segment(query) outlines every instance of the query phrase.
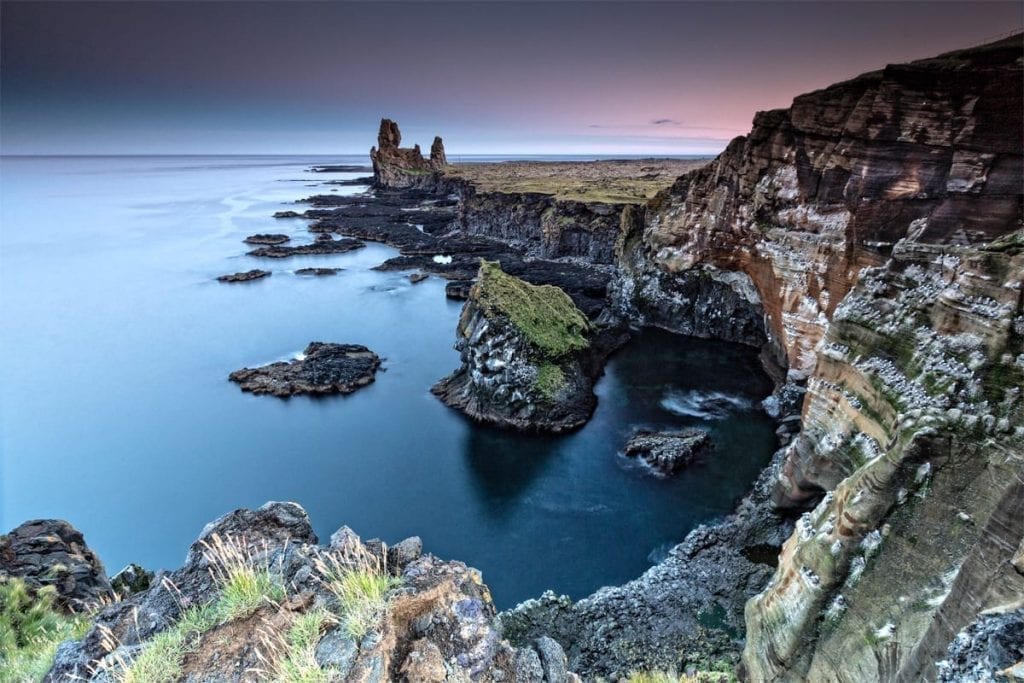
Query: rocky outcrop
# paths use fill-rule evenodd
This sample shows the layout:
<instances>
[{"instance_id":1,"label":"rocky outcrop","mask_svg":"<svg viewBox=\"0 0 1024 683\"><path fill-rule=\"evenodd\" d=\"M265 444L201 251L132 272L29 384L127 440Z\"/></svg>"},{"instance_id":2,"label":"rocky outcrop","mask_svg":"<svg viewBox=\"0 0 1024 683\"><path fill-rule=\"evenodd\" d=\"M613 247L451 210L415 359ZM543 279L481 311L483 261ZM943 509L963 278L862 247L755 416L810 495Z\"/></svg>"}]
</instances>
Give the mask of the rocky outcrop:
<instances>
[{"instance_id":1,"label":"rocky outcrop","mask_svg":"<svg viewBox=\"0 0 1024 683\"><path fill-rule=\"evenodd\" d=\"M470 182L454 186L461 198L457 225L468 234L485 235L520 247L529 255L544 258L575 257L593 264L612 264L615 260L615 246L622 231L630 228L642 211L639 207L630 204L599 202L586 202L557 199L549 194L533 193L479 192Z\"/></svg>"},{"instance_id":2,"label":"rocky outcrop","mask_svg":"<svg viewBox=\"0 0 1024 683\"><path fill-rule=\"evenodd\" d=\"M429 160L423 157L419 145L409 148L401 148L401 135L397 123L387 118L381 120L377 146L371 148L370 153L374 175L374 185L379 188L390 189L430 189L436 187L440 177L439 173L447 164L443 143L440 137L435 137L431 148Z\"/></svg>"},{"instance_id":3,"label":"rocky outcrop","mask_svg":"<svg viewBox=\"0 0 1024 683\"><path fill-rule=\"evenodd\" d=\"M746 667L754 680L925 680L935 678L935 665L958 629L973 621L979 612L1024 597L1024 578L1011 563L1023 536L1024 408L1021 397L1024 374L1021 295L1024 265L1020 231L984 250L900 241L886 266L862 272L858 285L837 308L823 342L803 407L803 430L789 448L773 494L777 503L812 500L817 492L828 492L814 510L804 515L781 553L779 568L766 590L747 605Z\"/></svg>"},{"instance_id":4,"label":"rocky outcrop","mask_svg":"<svg viewBox=\"0 0 1024 683\"><path fill-rule=\"evenodd\" d=\"M362 248L366 245L359 240L347 238L334 239L330 234L319 234L313 243L293 246L288 246L281 244L266 246L247 252L251 256L269 258L285 258L298 255L321 255L345 253Z\"/></svg>"},{"instance_id":5,"label":"rocky outcrop","mask_svg":"<svg viewBox=\"0 0 1024 683\"><path fill-rule=\"evenodd\" d=\"M242 390L258 394L268 394L283 398L301 394L321 395L334 394L349 394L372 383L381 362L380 358L366 347L361 345L312 342L299 357L290 361L280 361L256 368L245 368L231 373L228 379L239 384Z\"/></svg>"},{"instance_id":6,"label":"rocky outcrop","mask_svg":"<svg viewBox=\"0 0 1024 683\"><path fill-rule=\"evenodd\" d=\"M250 269L252 270L217 276L217 281L224 283L229 283L246 282L261 279L272 275L271 271L259 269Z\"/></svg>"},{"instance_id":7,"label":"rocky outcrop","mask_svg":"<svg viewBox=\"0 0 1024 683\"><path fill-rule=\"evenodd\" d=\"M1022 347L1020 232L1022 209L1021 42L1019 38L907 65L894 66L797 98L790 109L758 114L751 135L733 141L714 163L681 179L649 204L642 234L626 235L621 247L623 277L616 294L621 309L678 330L736 339L746 335L762 312L769 351L794 381L806 383L801 432L789 443L771 495L775 506L816 506L783 547L775 577L746 608L745 672L754 681L922 680L935 677L934 665L956 632L985 609L1024 591L1009 561L1024 531L1008 510L1020 508Z\"/></svg>"},{"instance_id":8,"label":"rocky outcrop","mask_svg":"<svg viewBox=\"0 0 1024 683\"><path fill-rule=\"evenodd\" d=\"M653 470L664 476L673 474L692 462L699 455L710 448L711 441L707 431L692 429L679 432L661 432L639 431L627 442L623 452L628 457L638 457L645 461Z\"/></svg>"},{"instance_id":9,"label":"rocky outcrop","mask_svg":"<svg viewBox=\"0 0 1024 683\"><path fill-rule=\"evenodd\" d=\"M995 683L1003 681L1018 681L1024 679L1024 606L1015 609L999 610L984 615L961 631L950 645L946 658L937 664L939 676L940 683Z\"/></svg>"},{"instance_id":10,"label":"rocky outcrop","mask_svg":"<svg viewBox=\"0 0 1024 683\"><path fill-rule=\"evenodd\" d=\"M465 565L422 554L419 539L408 539L392 547L375 540L364 542L346 526L338 530L327 545L320 545L303 509L294 503L269 503L256 510L237 510L207 525L179 569L158 575L151 587L103 609L83 639L62 644L46 681L150 680L152 661L159 661L162 680L333 680L342 681L395 680L436 681L453 680L559 682L578 680L565 666L565 657L557 643L548 638L520 648L511 647L493 626L495 610L479 572ZM355 575L362 583L383 586L383 592L370 603L371 592L345 593L338 587ZM232 576L257 577L252 601L240 604ZM353 611L362 605L365 609L354 622Z\"/></svg>"},{"instance_id":11,"label":"rocky outcrop","mask_svg":"<svg viewBox=\"0 0 1024 683\"><path fill-rule=\"evenodd\" d=\"M504 272L497 262L481 261L477 283L473 285L459 321L456 348L460 353L462 365L455 373L439 382L433 390L445 403L482 422L523 430L563 431L579 427L588 420L596 405L593 383L602 361L602 344L592 344L594 336L586 317L563 291L550 285L532 285Z\"/></svg>"},{"instance_id":12,"label":"rocky outcrop","mask_svg":"<svg viewBox=\"0 0 1024 683\"><path fill-rule=\"evenodd\" d=\"M245 238L244 242L248 244L259 245L277 245L282 244L290 240L290 236L283 234L273 234L262 233L251 235Z\"/></svg>"},{"instance_id":13,"label":"rocky outcrop","mask_svg":"<svg viewBox=\"0 0 1024 683\"><path fill-rule=\"evenodd\" d=\"M112 599L113 592L100 560L87 545L81 532L63 520L44 519L28 521L0 537L0 577L17 577L23 579L30 589L37 590L45 586L52 586L56 591L58 603L69 610L84 610L91 609Z\"/></svg>"},{"instance_id":14,"label":"rocky outcrop","mask_svg":"<svg viewBox=\"0 0 1024 683\"><path fill-rule=\"evenodd\" d=\"M796 98L790 109L758 113L749 136L736 138L711 165L682 177L650 203L642 238L634 241L624 258L645 264L631 290L638 296L649 286L644 275L659 279L695 270L745 276L732 287L750 301L755 293L778 359L800 377L809 376L816 362L815 350L836 307L854 285L862 268L882 264L898 240L907 236L920 242L970 244L992 239L1020 221L1022 146L1018 112L1022 110L1018 38L907 65L893 66ZM650 297L625 296L640 305Z\"/></svg>"},{"instance_id":15,"label":"rocky outcrop","mask_svg":"<svg viewBox=\"0 0 1024 683\"><path fill-rule=\"evenodd\" d=\"M330 276L338 274L342 270L341 268L319 267L307 267L298 269L295 272L296 275L305 276Z\"/></svg>"}]
</instances>

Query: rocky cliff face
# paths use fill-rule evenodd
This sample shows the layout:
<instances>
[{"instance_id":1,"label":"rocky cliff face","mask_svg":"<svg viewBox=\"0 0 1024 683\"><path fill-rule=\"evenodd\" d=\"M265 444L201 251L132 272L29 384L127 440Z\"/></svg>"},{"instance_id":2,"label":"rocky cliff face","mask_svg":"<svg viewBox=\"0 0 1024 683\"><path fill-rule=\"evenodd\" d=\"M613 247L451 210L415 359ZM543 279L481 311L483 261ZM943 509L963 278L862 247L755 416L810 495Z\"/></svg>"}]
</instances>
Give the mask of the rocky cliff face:
<instances>
[{"instance_id":1,"label":"rocky cliff face","mask_svg":"<svg viewBox=\"0 0 1024 683\"><path fill-rule=\"evenodd\" d=\"M439 172L448 164L441 137L435 137L431 149L429 158L424 158L418 144L411 148L401 148L401 135L397 123L387 118L381 120L377 146L371 148L370 155L373 168L375 186L386 189L436 189L440 176Z\"/></svg>"},{"instance_id":2,"label":"rocky cliff face","mask_svg":"<svg viewBox=\"0 0 1024 683\"><path fill-rule=\"evenodd\" d=\"M481 422L524 430L563 431L579 427L588 420L596 405L593 384L606 354L611 351L606 335L595 335L586 317L563 291L550 285L532 285L503 272L499 263L484 261L464 307L458 326L456 346L463 364L455 373L439 382L432 390L446 403Z\"/></svg>"},{"instance_id":3,"label":"rocky cliff face","mask_svg":"<svg viewBox=\"0 0 1024 683\"><path fill-rule=\"evenodd\" d=\"M622 231L633 227L639 209L635 205L555 199L552 195L535 193L478 192L468 181L456 185L461 200L457 226L468 234L495 237L523 248L528 255L545 258L575 257L592 264L612 265L615 261L615 246Z\"/></svg>"},{"instance_id":4,"label":"rocky cliff face","mask_svg":"<svg viewBox=\"0 0 1024 683\"><path fill-rule=\"evenodd\" d=\"M1024 469L1021 388L1024 379L1021 234L1022 196L1021 37L876 72L797 98L790 109L758 114L751 135L735 140L713 164L684 177L650 203L642 235L627 235L621 249L622 277L617 293L622 309L657 324L716 337L756 339L764 329L776 358L788 367L790 380L807 383L800 433L785 453L771 499L781 508L818 503L785 544L774 579L746 608L745 668L752 680L917 680L931 677L953 635L984 609L1024 596L1024 577L1009 563L1024 534L1020 480Z\"/></svg>"}]
</instances>

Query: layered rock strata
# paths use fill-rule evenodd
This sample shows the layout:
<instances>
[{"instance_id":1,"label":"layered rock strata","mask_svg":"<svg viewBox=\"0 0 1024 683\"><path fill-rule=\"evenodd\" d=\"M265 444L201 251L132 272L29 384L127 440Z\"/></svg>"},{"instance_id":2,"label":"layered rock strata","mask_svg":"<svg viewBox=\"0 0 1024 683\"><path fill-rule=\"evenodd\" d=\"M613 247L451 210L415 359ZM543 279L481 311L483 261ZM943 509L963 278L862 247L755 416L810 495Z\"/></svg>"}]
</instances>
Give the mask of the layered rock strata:
<instances>
[{"instance_id":1,"label":"layered rock strata","mask_svg":"<svg viewBox=\"0 0 1024 683\"><path fill-rule=\"evenodd\" d=\"M1024 535L1024 469L1022 259L1022 41L1019 35L997 43L885 69L797 98L790 109L757 114L751 134L733 141L711 165L682 177L647 205L641 229L623 232L617 250L620 268L614 290L616 309L635 320L687 333L766 344L766 354L788 371L788 382L769 403L780 417L805 386L800 433L786 432L787 447L744 507L756 517L811 506L781 550L770 582L765 573L737 586L758 595L745 606L744 674L754 681L931 680L951 641L981 613L1022 599L1024 574L1015 563ZM729 521L686 559L665 561L636 582L574 603L550 597L509 613L510 633L549 631L562 643L577 671L605 673L642 660L663 664L695 645L692 632L673 631L673 621L698 606L676 593L693 589L680 578L731 552L736 521ZM615 629L624 621L645 625L625 638ZM737 589L723 586L721 595L736 599ZM673 587L655 581L664 572ZM675 613L658 607L675 602Z\"/></svg>"}]
</instances>

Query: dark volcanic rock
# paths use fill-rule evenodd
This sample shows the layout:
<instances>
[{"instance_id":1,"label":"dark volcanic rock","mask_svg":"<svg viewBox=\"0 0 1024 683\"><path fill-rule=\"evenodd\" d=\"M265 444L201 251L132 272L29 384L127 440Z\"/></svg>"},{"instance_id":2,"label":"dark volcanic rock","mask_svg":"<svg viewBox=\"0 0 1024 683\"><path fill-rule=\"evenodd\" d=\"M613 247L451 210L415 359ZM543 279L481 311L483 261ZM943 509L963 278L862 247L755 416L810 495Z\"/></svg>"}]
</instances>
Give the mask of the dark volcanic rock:
<instances>
[{"instance_id":1,"label":"dark volcanic rock","mask_svg":"<svg viewBox=\"0 0 1024 683\"><path fill-rule=\"evenodd\" d=\"M295 272L296 275L307 276L326 276L335 275L340 272L341 272L342 268L316 267L299 268Z\"/></svg>"},{"instance_id":2,"label":"dark volcanic rock","mask_svg":"<svg viewBox=\"0 0 1024 683\"><path fill-rule=\"evenodd\" d=\"M409 275L409 280L414 284L419 283L429 278L428 274L420 272L416 272Z\"/></svg>"},{"instance_id":3,"label":"dark volcanic rock","mask_svg":"<svg viewBox=\"0 0 1024 683\"><path fill-rule=\"evenodd\" d=\"M246 243L256 245L278 245L287 242L291 238L287 235L281 234L255 234L247 237L244 241Z\"/></svg>"},{"instance_id":4,"label":"dark volcanic rock","mask_svg":"<svg viewBox=\"0 0 1024 683\"><path fill-rule=\"evenodd\" d=\"M517 429L559 432L580 427L588 420L597 403L592 388L608 354L625 340L622 331L591 325L565 292L551 286L535 286L503 272L499 264L483 261L459 321L456 349L460 351L462 366L453 374L437 383L431 390L446 404L481 422Z\"/></svg>"},{"instance_id":5,"label":"dark volcanic rock","mask_svg":"<svg viewBox=\"0 0 1024 683\"><path fill-rule=\"evenodd\" d=\"M446 283L445 290L446 298L454 300L464 300L468 299L471 288L473 284L473 280L456 280Z\"/></svg>"},{"instance_id":6,"label":"dark volcanic rock","mask_svg":"<svg viewBox=\"0 0 1024 683\"><path fill-rule=\"evenodd\" d=\"M372 171L371 167L359 165L323 165L313 167L309 170L312 172L323 173L333 173L337 172L348 173L363 172Z\"/></svg>"},{"instance_id":7,"label":"dark volcanic rock","mask_svg":"<svg viewBox=\"0 0 1024 683\"><path fill-rule=\"evenodd\" d=\"M252 269L252 270L225 275L217 277L217 281L226 283L245 282L259 279L270 276L272 273L269 271L258 269Z\"/></svg>"},{"instance_id":8,"label":"dark volcanic rock","mask_svg":"<svg viewBox=\"0 0 1024 683\"><path fill-rule=\"evenodd\" d=\"M207 525L179 569L159 575L149 588L105 608L82 639L62 643L45 681L52 683L76 680L102 682L124 679L125 668L161 634L177 626L188 608L210 603L221 595L217 547L231 546L253 567L269 570L271 579L287 592L282 600L225 620L193 634L173 680L194 681L271 680L267 670L284 650L272 649L269 658L257 644L284 642L297 618L320 616L323 625L308 648L320 666L331 669L316 672L333 681L442 681L454 678L489 683L557 681L567 683L580 680L566 669L564 651L548 638L518 649L512 648L495 627L495 607L477 569L423 553L422 544L415 536L391 547L379 541L363 541L345 526L332 535L330 545L320 545L304 510L295 503L272 502L256 510L237 510ZM373 620L365 637L355 639L346 627L323 568L337 565L341 568L382 574L401 587L387 589L381 616Z\"/></svg>"},{"instance_id":9,"label":"dark volcanic rock","mask_svg":"<svg viewBox=\"0 0 1024 683\"><path fill-rule=\"evenodd\" d=\"M302 214L291 210L287 210L285 211L279 211L274 213L273 216L275 218L297 218L302 217Z\"/></svg>"},{"instance_id":10,"label":"dark volcanic rock","mask_svg":"<svg viewBox=\"0 0 1024 683\"><path fill-rule=\"evenodd\" d=\"M424 158L418 144L411 148L401 148L401 134L395 122L385 118L381 120L377 146L370 149L376 187L385 188L419 188L424 189L436 187L440 181L439 171L447 164L442 139L436 136L432 145L429 159Z\"/></svg>"},{"instance_id":11,"label":"dark volcanic rock","mask_svg":"<svg viewBox=\"0 0 1024 683\"><path fill-rule=\"evenodd\" d=\"M113 593L102 564L99 559L87 545L81 532L63 520L44 519L26 522L4 535L0 536L0 576L22 578L31 589L38 589L44 586L52 586L56 589L58 600L62 606L74 610L91 608L112 598Z\"/></svg>"},{"instance_id":12,"label":"dark volcanic rock","mask_svg":"<svg viewBox=\"0 0 1024 683\"><path fill-rule=\"evenodd\" d=\"M320 255L340 253L344 253L364 247L364 243L358 240L346 238L334 240L328 235L324 235L325 239L317 239L314 243L294 246L265 246L247 253L251 256L273 258L284 258L297 255Z\"/></svg>"},{"instance_id":13,"label":"dark volcanic rock","mask_svg":"<svg viewBox=\"0 0 1024 683\"><path fill-rule=\"evenodd\" d=\"M348 186L368 186L372 184L374 180L373 176L363 176L352 179L338 180L331 180L324 183L325 185Z\"/></svg>"},{"instance_id":14,"label":"dark volcanic rock","mask_svg":"<svg viewBox=\"0 0 1024 683\"><path fill-rule=\"evenodd\" d=\"M154 573L145 569L139 565L133 563L126 566L111 578L110 582L113 589L122 598L129 595L142 592L150 587L154 577Z\"/></svg>"},{"instance_id":15,"label":"dark volcanic rock","mask_svg":"<svg viewBox=\"0 0 1024 683\"><path fill-rule=\"evenodd\" d=\"M277 362L257 368L246 368L231 373L229 379L239 384L243 390L258 394L269 394L279 397L286 397L298 394L348 394L373 382L381 361L377 355L364 346L359 345L313 342L304 351L303 358L285 362Z\"/></svg>"},{"instance_id":16,"label":"dark volcanic rock","mask_svg":"<svg viewBox=\"0 0 1024 683\"><path fill-rule=\"evenodd\" d=\"M938 664L939 681L943 683L961 683L991 681L1018 681L1024 679L1024 607L1009 612L983 615L959 633L949 646L946 659Z\"/></svg>"},{"instance_id":17,"label":"dark volcanic rock","mask_svg":"<svg viewBox=\"0 0 1024 683\"><path fill-rule=\"evenodd\" d=\"M704 430L691 429L678 432L663 432L639 431L629 440L624 449L624 454L629 457L640 457L654 469L664 475L671 475L692 462L698 455L707 450L711 443L709 435Z\"/></svg>"}]
</instances>

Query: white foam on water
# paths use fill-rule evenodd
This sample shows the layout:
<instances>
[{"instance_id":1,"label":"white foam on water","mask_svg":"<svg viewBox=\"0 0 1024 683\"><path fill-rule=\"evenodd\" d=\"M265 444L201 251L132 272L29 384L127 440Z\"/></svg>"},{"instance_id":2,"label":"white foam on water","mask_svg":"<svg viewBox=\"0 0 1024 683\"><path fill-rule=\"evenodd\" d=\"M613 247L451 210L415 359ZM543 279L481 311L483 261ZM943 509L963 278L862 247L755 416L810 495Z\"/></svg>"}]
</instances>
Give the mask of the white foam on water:
<instances>
[{"instance_id":1,"label":"white foam on water","mask_svg":"<svg viewBox=\"0 0 1024 683\"><path fill-rule=\"evenodd\" d=\"M432 260L436 263L446 265L452 263L453 259L451 255L435 255Z\"/></svg>"},{"instance_id":2,"label":"white foam on water","mask_svg":"<svg viewBox=\"0 0 1024 683\"><path fill-rule=\"evenodd\" d=\"M692 390L687 392L671 391L659 402L662 408L676 415L694 417L705 419L724 419L733 413L746 410L752 407L752 402L745 398L714 391L706 392Z\"/></svg>"}]
</instances>

